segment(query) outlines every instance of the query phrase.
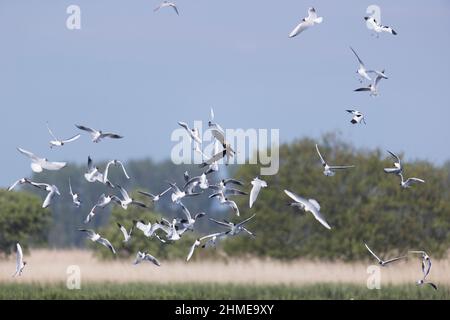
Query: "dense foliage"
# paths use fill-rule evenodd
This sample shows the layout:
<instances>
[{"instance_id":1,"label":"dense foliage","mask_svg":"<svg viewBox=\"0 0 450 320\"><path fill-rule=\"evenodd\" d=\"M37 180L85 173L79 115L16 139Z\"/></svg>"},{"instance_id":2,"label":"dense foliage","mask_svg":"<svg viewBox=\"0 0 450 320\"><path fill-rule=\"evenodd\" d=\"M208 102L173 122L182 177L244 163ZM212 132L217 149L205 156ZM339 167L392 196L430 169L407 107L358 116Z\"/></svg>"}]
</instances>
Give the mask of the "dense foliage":
<instances>
[{"instance_id":1,"label":"dense foliage","mask_svg":"<svg viewBox=\"0 0 450 320\"><path fill-rule=\"evenodd\" d=\"M50 211L46 209L41 209L42 204L40 199L33 195L22 192L8 192L0 189L0 252L7 254L14 252L16 243L19 242L25 251L31 245L38 245L46 241L50 218Z\"/></svg>"}]
</instances>

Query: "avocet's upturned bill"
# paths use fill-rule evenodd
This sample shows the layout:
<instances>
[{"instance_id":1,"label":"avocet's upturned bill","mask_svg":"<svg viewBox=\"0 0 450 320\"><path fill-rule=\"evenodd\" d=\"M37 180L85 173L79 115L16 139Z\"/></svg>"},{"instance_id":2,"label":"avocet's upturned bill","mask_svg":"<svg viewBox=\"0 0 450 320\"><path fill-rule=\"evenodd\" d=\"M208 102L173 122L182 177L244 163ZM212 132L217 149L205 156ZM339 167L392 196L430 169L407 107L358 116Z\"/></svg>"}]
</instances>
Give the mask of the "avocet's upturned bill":
<instances>
[{"instance_id":1,"label":"avocet's upturned bill","mask_svg":"<svg viewBox=\"0 0 450 320\"><path fill-rule=\"evenodd\" d=\"M66 167L67 163L65 162L51 162L49 161L45 158L40 158L31 152L28 151L21 148L17 148L18 151L24 155L31 159L31 168L33 172L38 173L42 172L43 170L56 171Z\"/></svg>"},{"instance_id":2,"label":"avocet's upturned bill","mask_svg":"<svg viewBox=\"0 0 450 320\"><path fill-rule=\"evenodd\" d=\"M312 199L306 199L299 196L287 190L283 190L291 199L295 201L295 202L290 204L291 206L300 208L306 212L311 212L316 220L320 222L325 228L330 229L332 229L331 228L325 219L322 215L320 211L320 206L318 202L316 200Z\"/></svg>"},{"instance_id":3,"label":"avocet's upturned bill","mask_svg":"<svg viewBox=\"0 0 450 320\"><path fill-rule=\"evenodd\" d=\"M308 9L308 16L302 19L302 21L293 29L289 35L289 38L292 38L296 36L305 30L315 25L315 24L319 24L323 22L323 17L318 17L315 8L312 7Z\"/></svg>"}]
</instances>

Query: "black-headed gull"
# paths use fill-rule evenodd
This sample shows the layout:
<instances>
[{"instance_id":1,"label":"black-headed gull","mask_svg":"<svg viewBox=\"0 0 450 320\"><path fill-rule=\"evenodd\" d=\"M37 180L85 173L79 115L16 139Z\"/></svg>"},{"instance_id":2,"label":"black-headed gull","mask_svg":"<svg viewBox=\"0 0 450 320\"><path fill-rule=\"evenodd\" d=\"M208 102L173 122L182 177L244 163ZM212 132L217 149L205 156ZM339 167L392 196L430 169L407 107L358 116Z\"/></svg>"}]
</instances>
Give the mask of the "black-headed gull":
<instances>
[{"instance_id":1,"label":"black-headed gull","mask_svg":"<svg viewBox=\"0 0 450 320\"><path fill-rule=\"evenodd\" d=\"M308 9L308 17L303 18L301 22L295 27L289 35L289 38L292 38L296 36L302 32L310 27L311 27L316 24L319 24L323 22L323 17L318 17L316 11L313 7L312 7Z\"/></svg>"},{"instance_id":2,"label":"black-headed gull","mask_svg":"<svg viewBox=\"0 0 450 320\"><path fill-rule=\"evenodd\" d=\"M245 232L250 235L254 237L254 234L244 227L244 225L254 218L256 216L255 214L250 217L236 224L225 220L223 222L215 220L216 219L210 218L209 219L209 220L215 223L225 227L229 228L229 230L227 234L230 236L235 236L241 233L241 232Z\"/></svg>"},{"instance_id":3,"label":"black-headed gull","mask_svg":"<svg viewBox=\"0 0 450 320\"><path fill-rule=\"evenodd\" d=\"M40 158L31 152L28 151L21 148L17 148L18 151L31 159L31 168L33 172L38 173L42 172L45 168L45 170L56 171L66 167L67 163L65 162L51 162L49 161L45 158Z\"/></svg>"},{"instance_id":4,"label":"black-headed gull","mask_svg":"<svg viewBox=\"0 0 450 320\"><path fill-rule=\"evenodd\" d=\"M425 279L429 274L431 270L432 265L430 256L424 251L409 251L409 253L416 254L420 254L421 258L421 263L422 271L424 278Z\"/></svg>"},{"instance_id":5,"label":"black-headed gull","mask_svg":"<svg viewBox=\"0 0 450 320\"><path fill-rule=\"evenodd\" d=\"M409 188L414 184L421 183L425 183L425 180L418 178L417 178L414 177L406 179L405 181L402 173L399 174L399 175L401 178L401 184L400 182L401 187L405 189Z\"/></svg>"},{"instance_id":6,"label":"black-headed gull","mask_svg":"<svg viewBox=\"0 0 450 320\"><path fill-rule=\"evenodd\" d=\"M366 124L365 118L362 112L361 112L357 110L346 110L347 112L352 114L353 116L350 122L353 124L358 124L362 123Z\"/></svg>"},{"instance_id":7,"label":"black-headed gull","mask_svg":"<svg viewBox=\"0 0 450 320\"><path fill-rule=\"evenodd\" d=\"M93 219L97 212L96 209L99 208L103 209L111 203L114 202L120 205L121 203L121 199L114 195L110 195L106 196L105 194L102 194L99 198L96 204L94 205L84 221L85 224L89 223Z\"/></svg>"},{"instance_id":8,"label":"black-headed gull","mask_svg":"<svg viewBox=\"0 0 450 320\"><path fill-rule=\"evenodd\" d=\"M322 165L324 169L323 174L326 176L334 176L335 174L335 170L340 170L352 168L356 167L354 165L336 166L331 166L327 164L327 163L322 156L320 152L317 143L316 145L316 150L318 154Z\"/></svg>"},{"instance_id":9,"label":"black-headed gull","mask_svg":"<svg viewBox=\"0 0 450 320\"><path fill-rule=\"evenodd\" d=\"M21 247L19 243L17 243L16 246L16 251L17 249L16 256L16 270L14 274L13 273L13 277L21 276L25 267L27 263L27 262L23 260L23 252Z\"/></svg>"},{"instance_id":10,"label":"black-headed gull","mask_svg":"<svg viewBox=\"0 0 450 320\"><path fill-rule=\"evenodd\" d=\"M99 234L94 231L90 229L77 229L81 232L84 232L89 240L96 242L106 247L107 247L115 256L116 252L114 248L110 242L105 238L102 238Z\"/></svg>"},{"instance_id":11,"label":"black-headed gull","mask_svg":"<svg viewBox=\"0 0 450 320\"><path fill-rule=\"evenodd\" d=\"M75 141L80 138L81 135L79 134L72 137L68 139L64 140L59 139L55 136L47 123L47 128L50 134L54 140L51 140L50 143L50 148L56 147L63 146L68 143Z\"/></svg>"},{"instance_id":12,"label":"black-headed gull","mask_svg":"<svg viewBox=\"0 0 450 320\"><path fill-rule=\"evenodd\" d=\"M250 193L249 202L249 206L251 209L258 196L261 189L262 188L266 188L268 183L256 177L251 183L252 184L252 188Z\"/></svg>"},{"instance_id":13,"label":"black-headed gull","mask_svg":"<svg viewBox=\"0 0 450 320\"><path fill-rule=\"evenodd\" d=\"M379 75L385 79L388 79L388 77L382 72L374 70L367 70L363 62L358 55L355 50L351 47L350 48L356 57L359 63L359 66L357 71L356 72L360 77L360 82L362 82L364 78L365 79L369 81L372 81L372 79L369 75L369 73L374 73L378 75Z\"/></svg>"},{"instance_id":14,"label":"black-headed gull","mask_svg":"<svg viewBox=\"0 0 450 320\"><path fill-rule=\"evenodd\" d=\"M192 139L196 144L196 146L198 146L202 144L202 140L200 136L199 130L196 128L189 128L188 124L184 122L178 122L179 125L185 129L185 130L188 134L192 142Z\"/></svg>"},{"instance_id":15,"label":"black-headed gull","mask_svg":"<svg viewBox=\"0 0 450 320\"><path fill-rule=\"evenodd\" d=\"M167 1L163 1L162 3L157 6L154 10L154 12L155 12L162 8L166 8L171 7L175 11L178 16L179 14L178 9L175 3Z\"/></svg>"},{"instance_id":16,"label":"black-headed gull","mask_svg":"<svg viewBox=\"0 0 450 320\"><path fill-rule=\"evenodd\" d=\"M316 200L312 199L306 199L299 196L287 190L283 190L291 199L295 201L295 202L290 204L291 206L300 208L306 212L311 212L316 220L320 222L325 228L330 229L332 229L331 228L325 219L322 215L320 211L320 206L318 202Z\"/></svg>"},{"instance_id":17,"label":"black-headed gull","mask_svg":"<svg viewBox=\"0 0 450 320\"><path fill-rule=\"evenodd\" d=\"M133 220L133 222L137 229L141 230L144 234L146 237L150 238L154 236L160 241L163 243L167 242L166 241L160 238L156 233L157 230L163 229L163 228L162 224L158 223L151 224L150 222L146 224L143 220L139 221Z\"/></svg>"},{"instance_id":18,"label":"black-headed gull","mask_svg":"<svg viewBox=\"0 0 450 320\"><path fill-rule=\"evenodd\" d=\"M371 16L369 17L367 16L363 19L371 26L370 30L371 29L377 33L377 38L379 34L383 32L389 33L395 35L397 35L397 33L393 28L388 26L382 25L374 18L376 17Z\"/></svg>"},{"instance_id":19,"label":"black-headed gull","mask_svg":"<svg viewBox=\"0 0 450 320\"><path fill-rule=\"evenodd\" d=\"M235 201L229 199L221 192L217 192L208 197L211 198L218 198L220 203L220 204L228 206L232 209L236 215L236 216L240 216L240 212L238 207Z\"/></svg>"},{"instance_id":20,"label":"black-headed gull","mask_svg":"<svg viewBox=\"0 0 450 320\"><path fill-rule=\"evenodd\" d=\"M114 189L114 185L110 182L108 177L109 175L109 170L111 165L113 165L117 166L117 165L121 166L122 170L124 174L127 179L131 179L128 175L122 162L115 160L109 161L106 166L104 173L101 173L98 167L94 165L92 158L89 155L88 160L88 169L84 176L87 181L92 183L97 182L99 182L108 186Z\"/></svg>"},{"instance_id":21,"label":"black-headed gull","mask_svg":"<svg viewBox=\"0 0 450 320\"><path fill-rule=\"evenodd\" d=\"M53 200L57 195L60 196L60 193L57 187L57 186L44 183L41 183L31 182L31 185L44 190L48 192L48 193L46 197L42 206L42 208L46 208L50 206L51 205Z\"/></svg>"},{"instance_id":22,"label":"black-headed gull","mask_svg":"<svg viewBox=\"0 0 450 320\"><path fill-rule=\"evenodd\" d=\"M374 81L369 86L365 87L358 88L353 91L358 92L369 92L370 94L370 96L376 96L379 94L378 90L378 86L381 79L386 79L388 78L384 76L384 72L386 71L382 70L379 74L378 73Z\"/></svg>"},{"instance_id":23,"label":"black-headed gull","mask_svg":"<svg viewBox=\"0 0 450 320\"><path fill-rule=\"evenodd\" d=\"M117 225L122 233L124 237L124 238L123 242L125 243L129 242L130 239L134 229L134 223L132 226L129 232L128 230L127 232L126 228L119 223L117 223Z\"/></svg>"},{"instance_id":24,"label":"black-headed gull","mask_svg":"<svg viewBox=\"0 0 450 320\"><path fill-rule=\"evenodd\" d=\"M173 183L169 183L170 186L173 192L171 195L172 202L178 204L183 198L188 197L197 196L201 194L202 193L192 193L187 189L185 189L181 190L177 185Z\"/></svg>"},{"instance_id":25,"label":"black-headed gull","mask_svg":"<svg viewBox=\"0 0 450 320\"><path fill-rule=\"evenodd\" d=\"M136 265L140 264L141 262L146 261L150 262L157 266L161 266L160 262L153 256L146 252L141 252L139 251L136 256L136 258L133 264Z\"/></svg>"},{"instance_id":26,"label":"black-headed gull","mask_svg":"<svg viewBox=\"0 0 450 320\"><path fill-rule=\"evenodd\" d=\"M180 235L179 229L177 225L177 219L173 219L172 222L170 222L164 219L162 219L162 220L159 224L159 228L166 233L166 239L170 241L177 241L181 239L181 233Z\"/></svg>"},{"instance_id":27,"label":"black-headed gull","mask_svg":"<svg viewBox=\"0 0 450 320\"><path fill-rule=\"evenodd\" d=\"M72 198L72 201L75 207L78 208L82 205L81 204L80 198L78 193L74 193L73 191L70 176L69 179L69 191Z\"/></svg>"},{"instance_id":28,"label":"black-headed gull","mask_svg":"<svg viewBox=\"0 0 450 320\"><path fill-rule=\"evenodd\" d=\"M378 262L379 265L383 267L389 264L400 260L408 258L406 257L408 256L403 256L391 259L385 261L381 259L369 248L367 244L365 244L365 246L370 253L371 253L373 257L375 257Z\"/></svg>"},{"instance_id":29,"label":"black-headed gull","mask_svg":"<svg viewBox=\"0 0 450 320\"><path fill-rule=\"evenodd\" d=\"M27 178L22 178L18 180L13 183L7 190L10 191L14 189L17 185L30 184L31 184L31 181Z\"/></svg>"},{"instance_id":30,"label":"black-headed gull","mask_svg":"<svg viewBox=\"0 0 450 320\"><path fill-rule=\"evenodd\" d=\"M180 203L179 203L186 218L182 219L178 219L177 222L181 225L183 230L195 231L194 230L194 225L197 219L205 216L207 214L203 212L196 213L193 218L190 212L181 201Z\"/></svg>"},{"instance_id":31,"label":"black-headed gull","mask_svg":"<svg viewBox=\"0 0 450 320\"><path fill-rule=\"evenodd\" d=\"M194 188L198 187L203 190L205 190L209 188L209 182L206 176L206 173L203 173L202 175L195 177L189 179L186 183L183 188L185 190L189 192L187 193L194 193Z\"/></svg>"},{"instance_id":32,"label":"black-headed gull","mask_svg":"<svg viewBox=\"0 0 450 320\"><path fill-rule=\"evenodd\" d=\"M156 195L154 195L154 194L142 191L139 191L137 192L148 197L150 197L152 202L154 203L159 201L163 195L164 195L171 190L173 189L171 188L167 188L167 189L160 193Z\"/></svg>"},{"instance_id":33,"label":"black-headed gull","mask_svg":"<svg viewBox=\"0 0 450 320\"><path fill-rule=\"evenodd\" d=\"M196 248L200 246L201 245L201 241L208 239L212 239L212 241L215 245L217 239L220 239L226 237L228 233L228 230L227 232L223 232L211 234L204 236L200 238L196 239L192 246L190 248L188 255L186 259L187 262L191 259Z\"/></svg>"},{"instance_id":34,"label":"black-headed gull","mask_svg":"<svg viewBox=\"0 0 450 320\"><path fill-rule=\"evenodd\" d=\"M99 143L102 139L107 138L117 139L121 139L124 137L123 136L113 133L105 133L100 130L93 129L85 126L79 125L74 125L79 129L85 131L86 131L90 134L92 138L92 142L97 143Z\"/></svg>"},{"instance_id":35,"label":"black-headed gull","mask_svg":"<svg viewBox=\"0 0 450 320\"><path fill-rule=\"evenodd\" d=\"M134 205L143 208L147 208L147 206L143 203L135 200L131 198L126 190L122 187L118 185L117 186L122 196L122 199L119 199L121 205L123 209L127 210L127 209L129 205Z\"/></svg>"},{"instance_id":36,"label":"black-headed gull","mask_svg":"<svg viewBox=\"0 0 450 320\"><path fill-rule=\"evenodd\" d=\"M402 164L400 159L397 155L392 152L388 150L387 152L393 157L397 160L394 163L394 168L384 168L384 172L390 174L394 174L398 175L402 174L403 170Z\"/></svg>"}]
</instances>

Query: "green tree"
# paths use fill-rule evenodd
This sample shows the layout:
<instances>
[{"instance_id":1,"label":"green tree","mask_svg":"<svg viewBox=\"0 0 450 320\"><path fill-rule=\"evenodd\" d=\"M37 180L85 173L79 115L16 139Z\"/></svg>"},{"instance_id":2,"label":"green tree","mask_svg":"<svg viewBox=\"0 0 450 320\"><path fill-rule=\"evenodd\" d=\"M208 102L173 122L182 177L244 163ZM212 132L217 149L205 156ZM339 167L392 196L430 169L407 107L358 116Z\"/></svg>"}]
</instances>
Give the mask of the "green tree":
<instances>
[{"instance_id":1,"label":"green tree","mask_svg":"<svg viewBox=\"0 0 450 320\"><path fill-rule=\"evenodd\" d=\"M385 174L382 169L393 164L387 153L377 150L373 151L357 150L333 136L328 134L320 144L321 152L330 164L356 164L355 168L340 172L333 177L325 177L315 149L315 141L305 139L280 147L280 170L278 175L263 177L268 183L269 187L262 190L253 209L248 209L248 198L239 201L242 219L254 213L257 217L247 226L258 235L254 239L247 237L240 237L225 243L225 250L230 254L249 254L280 259L294 259L299 257L350 260L371 258L363 244L366 241L379 255L402 253L412 249L430 251L435 257L444 256L450 245L450 233L449 166L438 167L424 161L405 162L405 177L414 176L424 178L427 183L415 186L407 190L400 188L400 177ZM333 229L327 231L310 214L287 206L290 200L284 193L285 188L304 197L317 199L321 205L321 211ZM259 174L259 167L247 165L242 167L236 174L237 178L249 181Z\"/></svg>"},{"instance_id":2,"label":"green tree","mask_svg":"<svg viewBox=\"0 0 450 320\"><path fill-rule=\"evenodd\" d=\"M15 245L18 241L25 250L31 243L35 246L46 243L47 238L47 234L51 219L50 211L46 209L42 209L42 201L34 195L22 192L10 192L0 189L0 250L7 255L15 250Z\"/></svg>"}]
</instances>

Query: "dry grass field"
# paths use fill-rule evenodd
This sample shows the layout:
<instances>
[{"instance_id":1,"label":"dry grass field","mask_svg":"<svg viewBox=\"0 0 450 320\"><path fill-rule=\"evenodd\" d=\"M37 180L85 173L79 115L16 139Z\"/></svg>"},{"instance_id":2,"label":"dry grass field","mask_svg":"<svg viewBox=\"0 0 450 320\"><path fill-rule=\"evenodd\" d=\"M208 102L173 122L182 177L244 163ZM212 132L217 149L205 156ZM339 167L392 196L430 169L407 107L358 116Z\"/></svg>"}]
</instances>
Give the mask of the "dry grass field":
<instances>
[{"instance_id":1,"label":"dry grass field","mask_svg":"<svg viewBox=\"0 0 450 320\"><path fill-rule=\"evenodd\" d=\"M80 267L82 283L97 283L101 282L124 283L142 282L147 283L218 283L274 285L303 285L321 283L345 283L365 286L368 276L367 269L369 262L355 263L308 261L281 262L277 261L252 259L248 260L213 261L209 260L204 261L198 260L187 263L183 261L161 261L162 266L158 268L154 265L145 263L137 266L132 265L133 260L102 261L95 258L89 251L75 250L34 250L24 258L28 263L22 277L15 279L10 276L14 273L15 263L13 255L7 260L0 260L0 283L39 283L46 284L66 282L68 266L75 265ZM381 285L413 284L421 277L420 260L413 258L381 269ZM441 285L450 286L450 259L434 261L429 280Z\"/></svg>"}]
</instances>

